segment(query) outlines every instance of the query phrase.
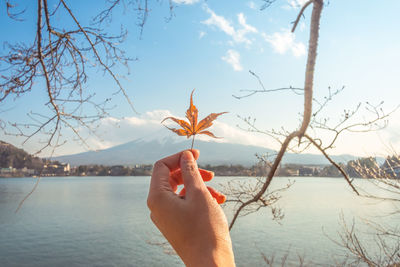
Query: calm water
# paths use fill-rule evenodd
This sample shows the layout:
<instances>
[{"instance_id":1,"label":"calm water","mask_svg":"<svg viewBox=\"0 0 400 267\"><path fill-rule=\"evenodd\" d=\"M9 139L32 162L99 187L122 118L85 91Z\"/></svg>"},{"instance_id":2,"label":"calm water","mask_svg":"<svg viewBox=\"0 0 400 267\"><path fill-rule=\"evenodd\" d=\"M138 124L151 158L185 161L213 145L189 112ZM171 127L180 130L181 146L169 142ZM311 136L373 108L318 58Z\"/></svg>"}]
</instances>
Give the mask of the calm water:
<instances>
[{"instance_id":1,"label":"calm water","mask_svg":"<svg viewBox=\"0 0 400 267\"><path fill-rule=\"evenodd\" d=\"M28 199L18 213L14 213L18 203L34 185L35 180L31 178L20 178L0 179L0 266L183 266L178 257L164 253L165 247L153 244L163 241L150 219L146 204L149 181L149 177L66 177L64 178L43 178L34 194ZM392 208L391 204L383 202L379 203L356 197L347 186L343 179L331 178L297 178L295 183L283 196L279 203L285 212L285 218L279 224L271 220L270 210L266 209L238 220L231 233L233 242L237 266L249 266L264 265L261 252L268 256L275 255L276 261L289 250L292 256L305 255L306 262L314 266L326 266L343 257L344 251L325 236L335 238L340 227L339 222L339 215L342 211L349 221L354 217L373 218L388 213ZM233 178L215 177L212 184L217 187ZM273 181L273 186L277 187L287 182L286 178L278 178ZM289 261L289 266L296 266L294 258ZM364 184L368 187L368 182L359 180L357 184ZM225 207L228 217L230 213L229 207Z\"/></svg>"}]
</instances>

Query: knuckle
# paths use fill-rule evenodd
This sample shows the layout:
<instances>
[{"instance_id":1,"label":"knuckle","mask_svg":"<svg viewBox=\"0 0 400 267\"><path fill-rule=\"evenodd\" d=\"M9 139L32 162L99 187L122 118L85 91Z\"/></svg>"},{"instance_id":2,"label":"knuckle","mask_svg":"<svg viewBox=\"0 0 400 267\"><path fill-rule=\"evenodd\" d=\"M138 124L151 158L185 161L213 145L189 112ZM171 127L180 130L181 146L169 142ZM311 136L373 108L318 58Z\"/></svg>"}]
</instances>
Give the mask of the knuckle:
<instances>
[{"instance_id":1,"label":"knuckle","mask_svg":"<svg viewBox=\"0 0 400 267\"><path fill-rule=\"evenodd\" d=\"M156 169L161 167L165 164L160 160L156 161L153 167L153 169Z\"/></svg>"},{"instance_id":2,"label":"knuckle","mask_svg":"<svg viewBox=\"0 0 400 267\"><path fill-rule=\"evenodd\" d=\"M186 171L188 173L196 173L198 169L197 170L197 166L195 162L191 161L189 162L187 162L183 167L184 171Z\"/></svg>"}]
</instances>

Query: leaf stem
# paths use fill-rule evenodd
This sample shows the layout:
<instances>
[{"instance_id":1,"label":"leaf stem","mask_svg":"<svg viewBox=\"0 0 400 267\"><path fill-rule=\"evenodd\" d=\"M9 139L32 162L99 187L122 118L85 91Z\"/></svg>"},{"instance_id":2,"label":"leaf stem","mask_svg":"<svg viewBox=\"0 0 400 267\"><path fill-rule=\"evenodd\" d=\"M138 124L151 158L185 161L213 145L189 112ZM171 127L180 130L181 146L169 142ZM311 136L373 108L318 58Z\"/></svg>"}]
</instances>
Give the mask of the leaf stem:
<instances>
[{"instance_id":1,"label":"leaf stem","mask_svg":"<svg viewBox=\"0 0 400 267\"><path fill-rule=\"evenodd\" d=\"M195 135L193 135L191 147L191 151L193 148L195 137Z\"/></svg>"}]
</instances>

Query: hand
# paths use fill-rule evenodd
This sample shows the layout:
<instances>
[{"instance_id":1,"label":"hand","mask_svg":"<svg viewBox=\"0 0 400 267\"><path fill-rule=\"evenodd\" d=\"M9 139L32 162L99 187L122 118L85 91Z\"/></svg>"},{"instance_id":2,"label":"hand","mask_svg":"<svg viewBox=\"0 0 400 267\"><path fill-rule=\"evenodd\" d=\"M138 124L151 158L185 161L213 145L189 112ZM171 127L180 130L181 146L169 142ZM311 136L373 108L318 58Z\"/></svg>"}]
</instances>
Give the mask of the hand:
<instances>
[{"instance_id":1,"label":"hand","mask_svg":"<svg viewBox=\"0 0 400 267\"><path fill-rule=\"evenodd\" d=\"M235 266L234 259L227 221L225 216L221 208L213 198L212 192L208 190L203 181L202 177L195 160L199 155L199 150L190 150L181 152L156 162L154 166L147 203L151 213L151 219L166 238L187 266ZM172 174L180 176L174 173L180 170L182 180L185 187L186 195L182 198L175 193L178 179L171 178ZM209 177L210 173L202 171L203 177L206 181Z\"/></svg>"},{"instance_id":2,"label":"hand","mask_svg":"<svg viewBox=\"0 0 400 267\"><path fill-rule=\"evenodd\" d=\"M169 182L173 191L176 192L177 190L177 186L183 184L183 180L181 168L170 173L170 175ZM217 202L219 204L220 204L224 203L226 199L225 195L215 190L214 188L207 186L207 188L211 195ZM209 181L214 177L214 173L210 171L201 169L198 169L203 181ZM181 197L184 197L186 193L186 190L184 186L178 195ZM198 157L198 151L194 152L197 156Z\"/></svg>"}]
</instances>

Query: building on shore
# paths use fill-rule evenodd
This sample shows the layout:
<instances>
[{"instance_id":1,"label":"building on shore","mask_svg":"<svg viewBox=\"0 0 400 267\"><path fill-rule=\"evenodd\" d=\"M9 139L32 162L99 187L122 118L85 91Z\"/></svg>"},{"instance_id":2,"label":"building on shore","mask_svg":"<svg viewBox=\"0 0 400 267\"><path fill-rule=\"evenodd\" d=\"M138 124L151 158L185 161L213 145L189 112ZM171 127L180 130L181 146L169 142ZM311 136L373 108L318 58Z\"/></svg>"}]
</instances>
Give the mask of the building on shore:
<instances>
[{"instance_id":1,"label":"building on shore","mask_svg":"<svg viewBox=\"0 0 400 267\"><path fill-rule=\"evenodd\" d=\"M52 164L47 164L43 166L43 168L42 175L46 176L50 176L63 175L61 176L69 175L71 170L70 165L69 163L50 163Z\"/></svg>"},{"instance_id":2,"label":"building on shore","mask_svg":"<svg viewBox=\"0 0 400 267\"><path fill-rule=\"evenodd\" d=\"M11 166L7 167L9 168L0 168L0 174L2 175L6 175L11 174L17 171L16 170L16 169Z\"/></svg>"}]
</instances>

